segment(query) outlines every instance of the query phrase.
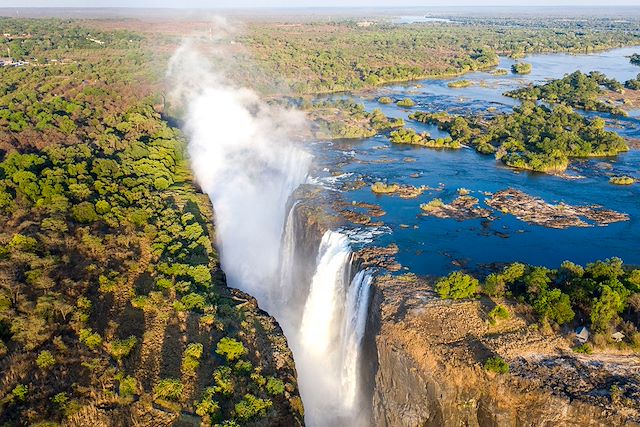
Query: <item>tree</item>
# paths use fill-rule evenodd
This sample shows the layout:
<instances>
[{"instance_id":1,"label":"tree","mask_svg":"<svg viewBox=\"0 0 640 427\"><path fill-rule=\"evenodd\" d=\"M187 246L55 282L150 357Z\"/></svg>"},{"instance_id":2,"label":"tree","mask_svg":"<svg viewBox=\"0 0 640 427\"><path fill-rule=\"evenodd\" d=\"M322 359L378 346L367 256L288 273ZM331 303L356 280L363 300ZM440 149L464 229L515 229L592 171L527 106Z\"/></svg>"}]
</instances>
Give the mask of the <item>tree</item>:
<instances>
[{"instance_id":1,"label":"tree","mask_svg":"<svg viewBox=\"0 0 640 427\"><path fill-rule=\"evenodd\" d=\"M225 357L228 362L234 361L247 354L248 350L244 347L243 343L232 338L224 337L217 343L216 353Z\"/></svg>"},{"instance_id":2,"label":"tree","mask_svg":"<svg viewBox=\"0 0 640 427\"><path fill-rule=\"evenodd\" d=\"M458 271L452 273L448 276L440 280L436 283L435 288L441 298L457 299L470 298L475 297L479 288L479 284L478 280L467 274Z\"/></svg>"},{"instance_id":3,"label":"tree","mask_svg":"<svg viewBox=\"0 0 640 427\"><path fill-rule=\"evenodd\" d=\"M496 356L494 357L490 357L485 361L484 368L488 371L493 372L499 374L505 374L509 372L509 365L500 357Z\"/></svg>"},{"instance_id":4,"label":"tree","mask_svg":"<svg viewBox=\"0 0 640 427\"><path fill-rule=\"evenodd\" d=\"M558 289L549 290L545 290L541 292L533 303L533 307L536 312L541 318L550 320L555 322L559 325L570 322L574 318L575 314L571 307L570 299L568 295L563 293Z\"/></svg>"},{"instance_id":5,"label":"tree","mask_svg":"<svg viewBox=\"0 0 640 427\"><path fill-rule=\"evenodd\" d=\"M605 331L616 316L624 310L624 302L619 294L606 284L601 287L601 296L593 301L590 318L592 324L592 328L597 331Z\"/></svg>"},{"instance_id":6,"label":"tree","mask_svg":"<svg viewBox=\"0 0 640 427\"><path fill-rule=\"evenodd\" d=\"M95 208L94 204L90 202L82 202L72 208L71 211L72 216L77 222L85 224L93 223L99 219L98 215Z\"/></svg>"},{"instance_id":7,"label":"tree","mask_svg":"<svg viewBox=\"0 0 640 427\"><path fill-rule=\"evenodd\" d=\"M47 350L45 350L40 352L36 360L36 362L37 366L44 370L49 368L55 365L56 361L52 353Z\"/></svg>"}]
</instances>

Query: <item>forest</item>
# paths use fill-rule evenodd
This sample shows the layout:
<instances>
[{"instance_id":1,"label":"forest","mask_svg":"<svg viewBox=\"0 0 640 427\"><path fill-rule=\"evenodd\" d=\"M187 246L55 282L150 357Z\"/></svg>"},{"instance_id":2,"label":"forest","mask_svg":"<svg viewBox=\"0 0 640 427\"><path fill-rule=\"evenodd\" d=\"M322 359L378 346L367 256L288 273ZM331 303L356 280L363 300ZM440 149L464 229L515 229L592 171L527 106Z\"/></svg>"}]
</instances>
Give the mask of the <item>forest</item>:
<instances>
[{"instance_id":1,"label":"forest","mask_svg":"<svg viewBox=\"0 0 640 427\"><path fill-rule=\"evenodd\" d=\"M505 93L504 95L523 100L537 100L552 103L561 103L587 111L597 111L626 116L628 114L621 108L598 99L604 94L604 89L622 94L625 88L633 89L634 84L631 80L623 84L614 79L607 78L604 74L594 71L587 74L577 71L545 84L526 87Z\"/></svg>"},{"instance_id":2,"label":"forest","mask_svg":"<svg viewBox=\"0 0 640 427\"><path fill-rule=\"evenodd\" d=\"M499 302L502 300L513 301L526 305L541 324L557 328L563 325L586 326L592 331L590 343L576 348L577 352L590 352L594 346L600 348L614 345L611 335L618 331L624 333L624 340L617 345L640 350L640 269L624 265L620 258L613 258L603 261L598 261L582 266L566 261L556 269L513 263L486 276L481 281L474 277L458 271L440 279L435 284L435 289L444 298L456 299L477 297L480 293ZM504 305L497 305L489 315L492 323L510 315Z\"/></svg>"},{"instance_id":3,"label":"forest","mask_svg":"<svg viewBox=\"0 0 640 427\"><path fill-rule=\"evenodd\" d=\"M60 21L3 20L2 24L12 32L29 36L8 41L14 53L18 42L27 59L48 64L2 68L0 78L0 273L0 424L13 423L52 425L74 420L104 425L104 408L108 408L109 418L123 424L147 417L165 422L186 413L199 416L205 425L234 426L259 419L269 423L287 413L300 420L303 410L296 386L295 369L290 365L274 365L269 355L289 352L271 319L260 313L253 298L226 287L213 241L212 210L207 197L195 188L185 155L185 139L163 114L162 94L158 89L162 71L149 66L160 61L138 37L125 32L102 32ZM57 23L63 29L50 40L50 27ZM87 37L100 37L106 44L85 41Z\"/></svg>"},{"instance_id":4,"label":"forest","mask_svg":"<svg viewBox=\"0 0 640 427\"><path fill-rule=\"evenodd\" d=\"M432 113L414 112L409 118L423 123L436 124L439 128L448 132L452 138L460 144L471 145L480 153L493 154L507 166L540 172L560 172L566 170L571 158L611 156L628 150L628 146L624 139L614 132L605 130L605 122L600 118L588 119L564 105L557 105L553 107L539 106L530 101L524 101L521 106L515 107L513 113L497 115L493 118L452 116L446 113Z\"/></svg>"}]
</instances>

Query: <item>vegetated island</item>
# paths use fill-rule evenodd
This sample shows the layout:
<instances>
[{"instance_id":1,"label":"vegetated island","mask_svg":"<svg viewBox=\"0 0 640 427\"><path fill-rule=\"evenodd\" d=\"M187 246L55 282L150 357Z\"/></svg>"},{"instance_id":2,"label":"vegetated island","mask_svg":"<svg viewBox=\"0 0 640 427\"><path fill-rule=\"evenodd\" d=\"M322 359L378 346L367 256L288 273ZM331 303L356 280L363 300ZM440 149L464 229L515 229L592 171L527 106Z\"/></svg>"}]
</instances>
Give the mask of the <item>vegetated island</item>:
<instances>
[{"instance_id":1,"label":"vegetated island","mask_svg":"<svg viewBox=\"0 0 640 427\"><path fill-rule=\"evenodd\" d=\"M632 177L626 176L614 176L609 179L609 183L616 185L621 185L625 186L634 184L637 180Z\"/></svg>"},{"instance_id":2,"label":"vegetated island","mask_svg":"<svg viewBox=\"0 0 640 427\"><path fill-rule=\"evenodd\" d=\"M355 103L345 99L331 101L317 102L306 108L313 124L312 131L314 137L325 140L336 139L358 139L371 137L382 131L393 129L404 126L404 119L388 119L378 108L371 112L367 112L363 104Z\"/></svg>"},{"instance_id":3,"label":"vegetated island","mask_svg":"<svg viewBox=\"0 0 640 427\"><path fill-rule=\"evenodd\" d=\"M608 78L602 73L593 71L588 74L576 71L560 79L554 80L542 85L534 85L508 92L504 95L522 100L544 101L551 103L561 103L587 111L597 111L626 116L627 114L622 105L615 105L611 99L615 96L623 95L626 87L633 91L635 80L629 80L624 85L616 80ZM635 98L633 93L626 96L630 98Z\"/></svg>"},{"instance_id":4,"label":"vegetated island","mask_svg":"<svg viewBox=\"0 0 640 427\"><path fill-rule=\"evenodd\" d=\"M390 131L389 137L390 141L395 144L404 144L421 146L430 148L443 149L457 149L462 148L462 144L448 136L444 138L432 139L429 133L424 132L419 134L415 130L408 128L402 127L391 132Z\"/></svg>"},{"instance_id":5,"label":"vegetated island","mask_svg":"<svg viewBox=\"0 0 640 427\"><path fill-rule=\"evenodd\" d=\"M441 199L437 198L432 200L427 203L419 205L424 215L438 217L436 218L447 219L451 218L460 221L471 219L488 218L491 216L491 211L487 209L478 206L479 200L475 197L462 194L449 204L445 204Z\"/></svg>"},{"instance_id":6,"label":"vegetated island","mask_svg":"<svg viewBox=\"0 0 640 427\"><path fill-rule=\"evenodd\" d=\"M514 168L549 173L563 172L568 166L570 159L577 158L613 156L630 149L624 139L614 132L605 130L605 122L600 118L588 119L577 113L570 106L560 105L549 107L543 105L539 106L530 101L523 101L522 105L515 107L512 113L498 115L492 118L452 116L445 112L439 113L415 112L409 118L424 123L435 124L441 129L449 133L453 143L472 146L480 153L493 154L506 165Z\"/></svg>"},{"instance_id":7,"label":"vegetated island","mask_svg":"<svg viewBox=\"0 0 640 427\"><path fill-rule=\"evenodd\" d=\"M474 84L473 83L472 81L468 80L458 80L450 82L446 85L450 88L464 88L469 87Z\"/></svg>"},{"instance_id":8,"label":"vegetated island","mask_svg":"<svg viewBox=\"0 0 640 427\"><path fill-rule=\"evenodd\" d=\"M630 63L635 65L639 65L640 67L640 54L635 54L635 53L630 56Z\"/></svg>"},{"instance_id":9,"label":"vegetated island","mask_svg":"<svg viewBox=\"0 0 640 427\"><path fill-rule=\"evenodd\" d=\"M516 63L512 65L511 69L513 74L519 74L523 75L526 74L530 74L532 70L532 66L530 63L522 62L516 62Z\"/></svg>"}]
</instances>

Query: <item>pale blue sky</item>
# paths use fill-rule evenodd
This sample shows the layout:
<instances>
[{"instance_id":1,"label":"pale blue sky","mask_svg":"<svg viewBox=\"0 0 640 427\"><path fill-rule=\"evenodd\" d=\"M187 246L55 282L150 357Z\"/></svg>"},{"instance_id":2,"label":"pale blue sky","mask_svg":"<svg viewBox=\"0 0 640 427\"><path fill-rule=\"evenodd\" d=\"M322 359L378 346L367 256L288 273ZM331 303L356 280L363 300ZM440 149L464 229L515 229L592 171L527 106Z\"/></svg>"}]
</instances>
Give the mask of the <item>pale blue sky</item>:
<instances>
[{"instance_id":1,"label":"pale blue sky","mask_svg":"<svg viewBox=\"0 0 640 427\"><path fill-rule=\"evenodd\" d=\"M187 8L252 7L334 7L338 6L361 7L425 6L443 6L443 0L285 0L112 0L108 1L102 0L0 0L0 7L164 7ZM640 0L612 0L608 1L598 0L488 0L484 1L462 0L451 0L446 2L446 6L587 6L597 6L610 7L614 5L625 6L640 6Z\"/></svg>"}]
</instances>

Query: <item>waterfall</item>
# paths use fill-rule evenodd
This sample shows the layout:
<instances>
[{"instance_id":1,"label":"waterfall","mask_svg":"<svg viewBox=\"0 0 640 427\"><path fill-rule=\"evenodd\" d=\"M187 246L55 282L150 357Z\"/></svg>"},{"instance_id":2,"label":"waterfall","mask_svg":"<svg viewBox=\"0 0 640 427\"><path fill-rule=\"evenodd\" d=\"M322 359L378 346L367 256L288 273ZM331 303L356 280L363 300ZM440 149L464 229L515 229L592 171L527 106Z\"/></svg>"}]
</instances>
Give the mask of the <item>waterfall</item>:
<instances>
[{"instance_id":1,"label":"waterfall","mask_svg":"<svg viewBox=\"0 0 640 427\"><path fill-rule=\"evenodd\" d=\"M358 272L352 277L352 253L347 235L330 231L323 236L312 280L299 272L300 265L312 260L298 259L295 220L296 203L286 212L295 189L305 182L312 157L290 141L294 124L305 121L302 113L280 108L263 102L255 92L234 85L208 65L197 52L186 45L178 50L170 62L168 75L173 77L176 95L186 106L185 129L189 138L188 149L191 165L199 184L212 201L215 213L216 239L222 266L229 284L253 295L261 306L275 316L284 330L295 358L307 424L314 426L355 426L363 424L359 419L358 385L360 350L368 306L371 277L368 272Z\"/></svg>"},{"instance_id":2,"label":"waterfall","mask_svg":"<svg viewBox=\"0 0 640 427\"><path fill-rule=\"evenodd\" d=\"M358 398L360 350L366 322L372 276L369 271L359 271L354 277L350 278L352 254L348 238L339 232L327 231L323 236L318 255L317 266L303 311L296 350L302 368L299 373L300 389L307 408L306 422L312 426L354 426L364 424L365 420L359 419L360 407Z\"/></svg>"}]
</instances>

